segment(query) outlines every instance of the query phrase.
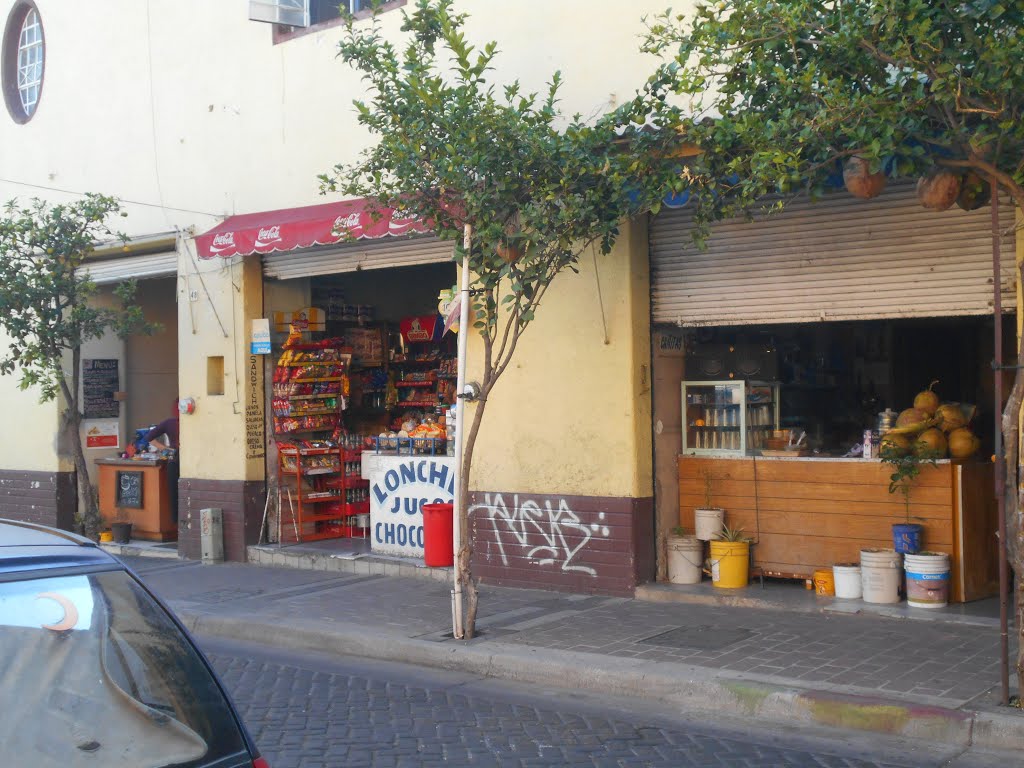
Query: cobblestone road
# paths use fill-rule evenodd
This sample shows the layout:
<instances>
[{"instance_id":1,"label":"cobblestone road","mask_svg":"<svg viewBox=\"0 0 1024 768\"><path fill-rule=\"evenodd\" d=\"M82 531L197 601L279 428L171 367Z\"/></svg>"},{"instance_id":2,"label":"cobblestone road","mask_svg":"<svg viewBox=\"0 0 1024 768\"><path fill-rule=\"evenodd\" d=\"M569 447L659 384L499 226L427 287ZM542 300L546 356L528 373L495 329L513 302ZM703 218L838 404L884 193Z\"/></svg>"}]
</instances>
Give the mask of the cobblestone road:
<instances>
[{"instance_id":1,"label":"cobblestone road","mask_svg":"<svg viewBox=\"0 0 1024 768\"><path fill-rule=\"evenodd\" d=\"M794 730L771 733L666 720L663 712L637 710L634 702L624 705L553 690L538 691L508 683L402 665L288 652L212 640L202 642L236 701L255 738L273 768L377 768L409 766L591 766L595 767L646 766L820 767L957 766L1006 765L977 755L957 755L885 750L880 759L878 743L862 737L809 738Z\"/></svg>"}]
</instances>

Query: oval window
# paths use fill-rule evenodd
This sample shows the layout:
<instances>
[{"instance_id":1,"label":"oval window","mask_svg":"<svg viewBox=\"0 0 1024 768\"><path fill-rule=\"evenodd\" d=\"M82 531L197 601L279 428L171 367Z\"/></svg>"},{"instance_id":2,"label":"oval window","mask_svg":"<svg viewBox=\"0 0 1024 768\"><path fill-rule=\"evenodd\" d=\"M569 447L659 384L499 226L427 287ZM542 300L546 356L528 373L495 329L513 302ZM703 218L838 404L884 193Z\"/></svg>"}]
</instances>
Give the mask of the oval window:
<instances>
[{"instance_id":1,"label":"oval window","mask_svg":"<svg viewBox=\"0 0 1024 768\"><path fill-rule=\"evenodd\" d=\"M40 97L43 81L45 52L43 30L38 10L32 2L20 2L15 5L8 18L3 41L2 77L5 101L9 112L16 122L27 122L35 113Z\"/></svg>"}]
</instances>

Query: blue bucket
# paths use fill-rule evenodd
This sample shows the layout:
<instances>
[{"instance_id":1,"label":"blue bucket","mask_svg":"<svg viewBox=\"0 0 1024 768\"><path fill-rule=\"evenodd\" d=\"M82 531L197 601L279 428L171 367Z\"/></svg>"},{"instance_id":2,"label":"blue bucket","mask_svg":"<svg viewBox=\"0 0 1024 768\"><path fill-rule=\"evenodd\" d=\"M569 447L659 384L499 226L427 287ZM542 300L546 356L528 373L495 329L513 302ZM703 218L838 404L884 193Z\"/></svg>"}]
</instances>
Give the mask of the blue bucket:
<instances>
[{"instance_id":1,"label":"blue bucket","mask_svg":"<svg viewBox=\"0 0 1024 768\"><path fill-rule=\"evenodd\" d=\"M922 549L923 526L916 524L893 524L892 529L894 549L899 553L904 554L916 554Z\"/></svg>"}]
</instances>

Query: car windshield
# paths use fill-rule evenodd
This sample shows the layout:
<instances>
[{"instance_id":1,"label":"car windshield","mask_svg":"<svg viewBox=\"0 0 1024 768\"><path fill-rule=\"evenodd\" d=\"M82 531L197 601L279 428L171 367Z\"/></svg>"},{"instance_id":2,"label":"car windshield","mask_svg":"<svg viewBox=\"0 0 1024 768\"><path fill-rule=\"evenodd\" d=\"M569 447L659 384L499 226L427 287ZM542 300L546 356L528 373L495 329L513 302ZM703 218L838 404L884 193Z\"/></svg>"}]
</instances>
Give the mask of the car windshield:
<instances>
[{"instance_id":1,"label":"car windshield","mask_svg":"<svg viewBox=\"0 0 1024 768\"><path fill-rule=\"evenodd\" d=\"M0 739L5 765L29 765L39 768L79 766L141 767L231 765L246 752L245 740L219 687L193 647L162 608L126 572L114 571L0 583Z\"/></svg>"}]
</instances>

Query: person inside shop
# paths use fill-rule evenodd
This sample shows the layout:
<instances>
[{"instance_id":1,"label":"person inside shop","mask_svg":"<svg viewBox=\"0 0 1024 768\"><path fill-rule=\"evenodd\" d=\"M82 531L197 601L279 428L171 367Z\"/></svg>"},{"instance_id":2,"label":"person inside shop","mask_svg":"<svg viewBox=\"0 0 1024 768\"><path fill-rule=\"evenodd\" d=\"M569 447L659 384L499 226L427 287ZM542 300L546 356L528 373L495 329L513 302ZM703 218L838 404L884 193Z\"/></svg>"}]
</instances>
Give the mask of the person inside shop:
<instances>
[{"instance_id":1,"label":"person inside shop","mask_svg":"<svg viewBox=\"0 0 1024 768\"><path fill-rule=\"evenodd\" d=\"M142 442L149 445L154 451L159 452L169 449L173 451L167 462L166 472L172 517L173 522L178 523L178 482L180 467L179 436L179 421L178 398L173 401L173 411L171 415L149 430L142 438ZM165 438L165 442L161 442L158 438Z\"/></svg>"}]
</instances>

